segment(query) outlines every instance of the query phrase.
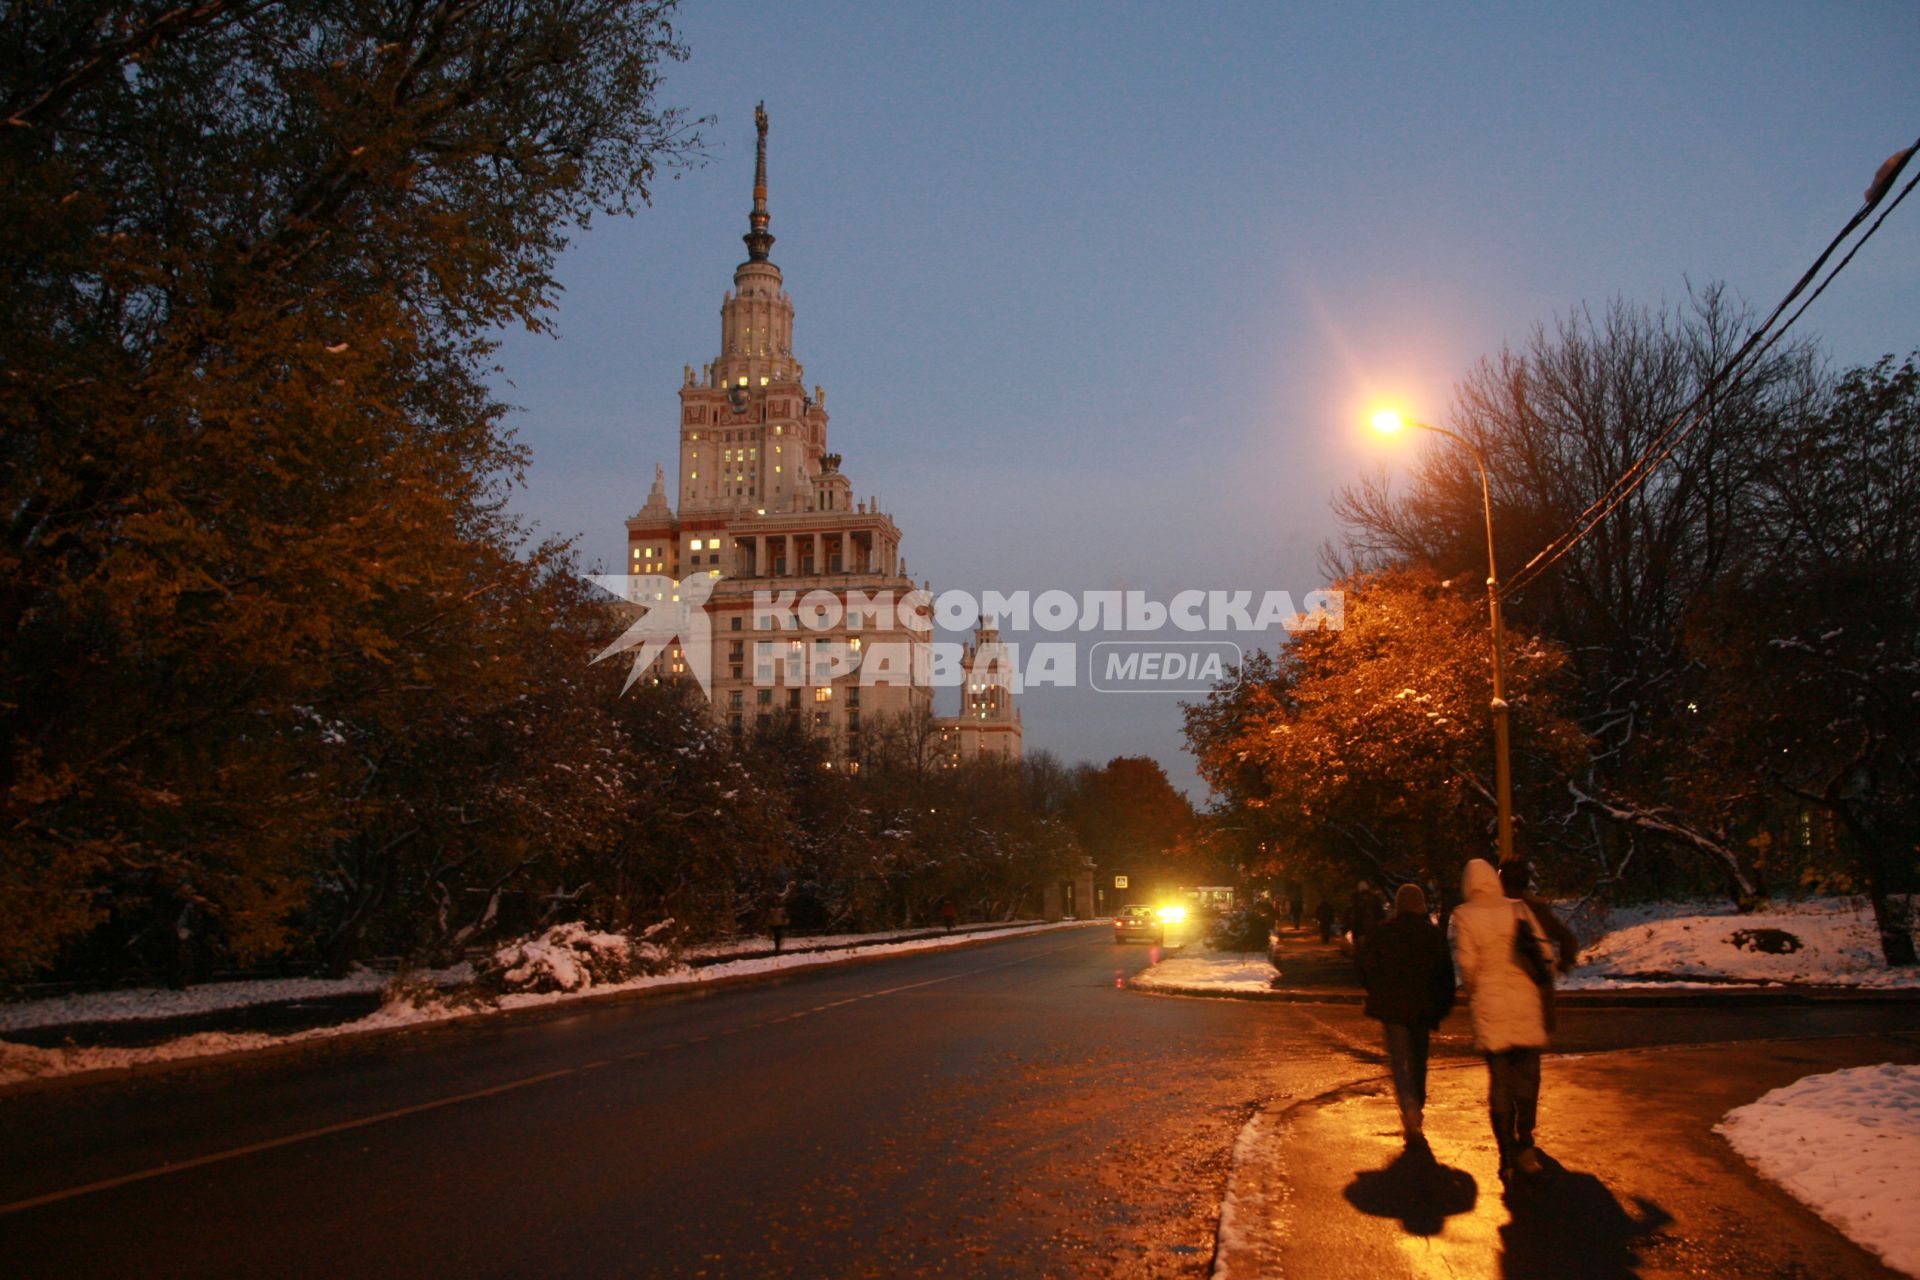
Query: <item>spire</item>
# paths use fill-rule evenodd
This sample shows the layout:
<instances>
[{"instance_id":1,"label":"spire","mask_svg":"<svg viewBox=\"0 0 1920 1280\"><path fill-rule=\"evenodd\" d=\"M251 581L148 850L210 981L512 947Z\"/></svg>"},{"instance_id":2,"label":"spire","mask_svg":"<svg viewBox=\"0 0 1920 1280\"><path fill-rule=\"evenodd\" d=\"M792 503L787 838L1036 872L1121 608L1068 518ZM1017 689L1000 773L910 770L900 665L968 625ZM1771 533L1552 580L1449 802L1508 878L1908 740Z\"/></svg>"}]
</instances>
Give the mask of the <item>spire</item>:
<instances>
[{"instance_id":1,"label":"spire","mask_svg":"<svg viewBox=\"0 0 1920 1280\"><path fill-rule=\"evenodd\" d=\"M757 149L752 211L750 215L750 231L743 238L749 249L749 260L756 262L767 261L770 249L775 239L768 231L766 149L768 118L763 101L756 106Z\"/></svg>"}]
</instances>

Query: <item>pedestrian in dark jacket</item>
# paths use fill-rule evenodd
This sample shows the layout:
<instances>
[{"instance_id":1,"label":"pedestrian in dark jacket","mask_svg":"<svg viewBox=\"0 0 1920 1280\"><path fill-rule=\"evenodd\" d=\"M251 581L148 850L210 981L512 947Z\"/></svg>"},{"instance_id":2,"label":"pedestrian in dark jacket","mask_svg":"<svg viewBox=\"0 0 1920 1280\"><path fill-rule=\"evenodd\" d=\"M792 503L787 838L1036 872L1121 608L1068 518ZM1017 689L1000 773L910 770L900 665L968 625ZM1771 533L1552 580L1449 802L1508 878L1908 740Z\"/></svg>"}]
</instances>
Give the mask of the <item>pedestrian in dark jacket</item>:
<instances>
[{"instance_id":1,"label":"pedestrian in dark jacket","mask_svg":"<svg viewBox=\"0 0 1920 1280\"><path fill-rule=\"evenodd\" d=\"M1542 926L1558 957L1557 967L1560 973L1570 972L1577 965L1580 948L1579 939L1545 902L1529 891L1531 877L1530 864L1524 859L1516 859L1500 866L1498 870L1502 888L1507 897L1524 902Z\"/></svg>"},{"instance_id":2,"label":"pedestrian in dark jacket","mask_svg":"<svg viewBox=\"0 0 1920 1280\"><path fill-rule=\"evenodd\" d=\"M1383 1023L1390 1068L1408 1146L1423 1143L1423 1120L1430 1035L1455 1005L1455 974L1446 935L1429 919L1426 893L1416 884L1408 883L1398 889L1392 917L1368 930L1356 958L1367 996L1363 1012Z\"/></svg>"},{"instance_id":3,"label":"pedestrian in dark jacket","mask_svg":"<svg viewBox=\"0 0 1920 1280\"><path fill-rule=\"evenodd\" d=\"M1350 900L1347 925L1353 946L1357 952L1367 931L1381 921L1386 913L1381 893L1373 888L1367 880L1361 880Z\"/></svg>"},{"instance_id":4,"label":"pedestrian in dark jacket","mask_svg":"<svg viewBox=\"0 0 1920 1280\"><path fill-rule=\"evenodd\" d=\"M1320 931L1320 938L1323 943L1330 942L1336 915L1336 910L1331 900L1323 897L1318 906L1316 915Z\"/></svg>"},{"instance_id":5,"label":"pedestrian in dark jacket","mask_svg":"<svg viewBox=\"0 0 1920 1280\"><path fill-rule=\"evenodd\" d=\"M789 917L784 894L774 900L766 914L766 923L772 938L774 953L781 953L785 933L789 922Z\"/></svg>"}]
</instances>

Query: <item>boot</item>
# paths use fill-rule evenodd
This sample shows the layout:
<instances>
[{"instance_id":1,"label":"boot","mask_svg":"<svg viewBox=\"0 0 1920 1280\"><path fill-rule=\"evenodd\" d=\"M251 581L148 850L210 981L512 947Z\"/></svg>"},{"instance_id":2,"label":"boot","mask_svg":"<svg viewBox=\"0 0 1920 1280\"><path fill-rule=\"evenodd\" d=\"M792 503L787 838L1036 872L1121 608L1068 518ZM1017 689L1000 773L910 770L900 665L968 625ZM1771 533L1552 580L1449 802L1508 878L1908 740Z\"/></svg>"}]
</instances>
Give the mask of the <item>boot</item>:
<instances>
[{"instance_id":1,"label":"boot","mask_svg":"<svg viewBox=\"0 0 1920 1280\"><path fill-rule=\"evenodd\" d=\"M1498 1109L1490 1109L1490 1119L1498 1153L1498 1176L1504 1184L1511 1176L1513 1160L1518 1148L1513 1134L1512 1115Z\"/></svg>"},{"instance_id":2,"label":"boot","mask_svg":"<svg viewBox=\"0 0 1920 1280\"><path fill-rule=\"evenodd\" d=\"M1514 1136L1516 1152L1513 1163L1523 1172L1532 1175L1540 1173L1544 1168L1540 1154L1533 1142L1533 1134L1537 1112L1537 1100L1528 1100L1516 1103L1515 1130Z\"/></svg>"}]
</instances>

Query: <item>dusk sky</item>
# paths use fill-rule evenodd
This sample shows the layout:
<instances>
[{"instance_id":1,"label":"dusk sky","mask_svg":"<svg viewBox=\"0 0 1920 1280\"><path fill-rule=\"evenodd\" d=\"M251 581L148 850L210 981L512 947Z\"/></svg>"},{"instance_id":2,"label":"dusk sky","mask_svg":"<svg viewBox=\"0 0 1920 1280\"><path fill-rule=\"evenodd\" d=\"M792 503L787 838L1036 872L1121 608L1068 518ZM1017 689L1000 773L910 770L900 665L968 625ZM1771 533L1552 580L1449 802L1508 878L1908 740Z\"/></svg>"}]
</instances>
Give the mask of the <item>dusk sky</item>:
<instances>
[{"instance_id":1,"label":"dusk sky","mask_svg":"<svg viewBox=\"0 0 1920 1280\"><path fill-rule=\"evenodd\" d=\"M1688 285L1720 281L1764 312L1855 210L1877 165L1920 133L1919 6L1911 3L1508 5L1058 4L692 3L678 21L693 57L668 70L662 101L708 116L709 163L658 185L652 207L581 233L562 262L558 338L508 335L502 389L534 464L516 505L546 533L579 534L583 564L621 565L625 520L643 501L656 464L675 460L680 372L718 355L720 301L744 252L757 100L768 108L772 253L796 305L795 354L827 392L832 438L859 495L877 494L902 527L910 573L940 588L1143 590L1163 600L1184 588L1314 590L1332 491L1387 454L1361 426L1362 409L1382 398L1441 422L1472 363L1581 304L1684 302ZM1920 208L1905 204L1801 323L1841 366L1920 347ZM1149 753L1201 799L1180 739L1177 698L1081 689L1025 697L1025 746L1073 760Z\"/></svg>"}]
</instances>

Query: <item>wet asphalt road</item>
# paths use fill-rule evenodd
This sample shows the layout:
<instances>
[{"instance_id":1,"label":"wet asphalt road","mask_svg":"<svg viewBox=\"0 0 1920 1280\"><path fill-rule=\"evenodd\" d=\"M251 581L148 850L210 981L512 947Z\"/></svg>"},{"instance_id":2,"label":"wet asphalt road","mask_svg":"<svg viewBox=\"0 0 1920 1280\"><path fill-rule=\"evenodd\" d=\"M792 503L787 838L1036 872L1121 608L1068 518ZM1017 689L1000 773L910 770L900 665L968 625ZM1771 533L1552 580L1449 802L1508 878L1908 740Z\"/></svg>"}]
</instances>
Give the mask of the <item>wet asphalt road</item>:
<instances>
[{"instance_id":1,"label":"wet asphalt road","mask_svg":"<svg viewBox=\"0 0 1920 1280\"><path fill-rule=\"evenodd\" d=\"M1313 1096L1381 1071L1374 1029L1355 1008L1148 997L1115 986L1150 961L1150 947L1116 948L1098 926L910 956L694 998L644 1001L538 1020L328 1046L295 1055L0 1098L0 1274L11 1276L1204 1276L1233 1140L1253 1110L1272 1099ZM1906 1006L1741 1011L1581 1009L1563 1012L1559 1050L1914 1028L1920 1014ZM1466 1054L1464 1019L1451 1020L1437 1041L1437 1057Z\"/></svg>"}]
</instances>

